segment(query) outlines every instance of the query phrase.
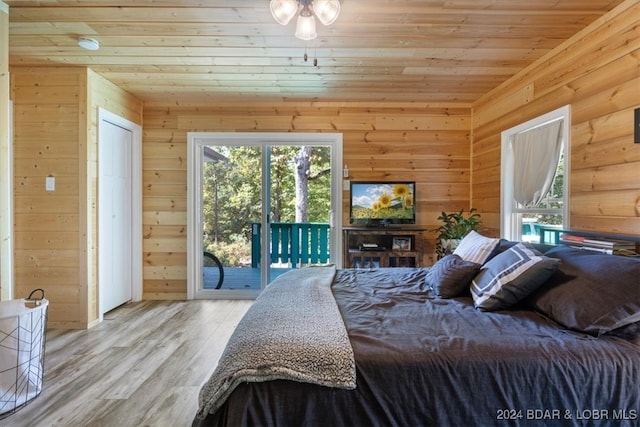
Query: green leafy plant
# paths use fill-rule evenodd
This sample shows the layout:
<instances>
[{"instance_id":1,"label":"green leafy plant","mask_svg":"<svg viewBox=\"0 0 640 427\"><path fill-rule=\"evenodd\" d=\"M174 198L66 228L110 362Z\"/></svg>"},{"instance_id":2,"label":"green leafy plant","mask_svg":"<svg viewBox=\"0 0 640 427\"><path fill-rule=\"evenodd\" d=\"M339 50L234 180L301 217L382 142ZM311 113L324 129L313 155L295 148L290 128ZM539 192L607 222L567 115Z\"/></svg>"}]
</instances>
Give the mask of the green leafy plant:
<instances>
[{"instance_id":1,"label":"green leafy plant","mask_svg":"<svg viewBox=\"0 0 640 427\"><path fill-rule=\"evenodd\" d=\"M475 208L471 208L467 214L464 213L464 209L458 212L448 213L443 211L437 219L443 223L440 226L432 230L437 233L436 252L439 259L452 252L462 238L472 230L477 231L481 223L481 218Z\"/></svg>"}]
</instances>

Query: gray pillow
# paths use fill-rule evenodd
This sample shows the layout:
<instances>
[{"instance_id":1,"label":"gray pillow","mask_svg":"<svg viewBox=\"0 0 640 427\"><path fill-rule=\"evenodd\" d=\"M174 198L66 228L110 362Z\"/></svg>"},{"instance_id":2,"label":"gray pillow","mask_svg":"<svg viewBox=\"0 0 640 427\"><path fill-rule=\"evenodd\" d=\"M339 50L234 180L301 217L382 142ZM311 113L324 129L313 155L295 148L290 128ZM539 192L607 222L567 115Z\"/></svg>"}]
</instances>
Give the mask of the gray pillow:
<instances>
[{"instance_id":1,"label":"gray pillow","mask_svg":"<svg viewBox=\"0 0 640 427\"><path fill-rule=\"evenodd\" d=\"M471 286L471 292L476 308L487 311L506 309L523 299L540 286L557 270L560 260L544 256L537 251L527 247L523 243L519 243L497 255L482 266L481 270L473 280Z\"/></svg>"},{"instance_id":2,"label":"gray pillow","mask_svg":"<svg viewBox=\"0 0 640 427\"><path fill-rule=\"evenodd\" d=\"M427 286L431 286L439 297L446 298L452 298L461 295L465 289L467 289L472 279L479 271L481 265L468 261L466 261L454 254L449 254L437 261L428 271L425 279Z\"/></svg>"},{"instance_id":3,"label":"gray pillow","mask_svg":"<svg viewBox=\"0 0 640 427\"><path fill-rule=\"evenodd\" d=\"M538 311L567 328L597 336L629 324L640 321L640 259L599 253L563 246L559 246L546 252L545 255L561 260L561 265L557 273L553 275L547 283L528 297L525 302Z\"/></svg>"}]
</instances>

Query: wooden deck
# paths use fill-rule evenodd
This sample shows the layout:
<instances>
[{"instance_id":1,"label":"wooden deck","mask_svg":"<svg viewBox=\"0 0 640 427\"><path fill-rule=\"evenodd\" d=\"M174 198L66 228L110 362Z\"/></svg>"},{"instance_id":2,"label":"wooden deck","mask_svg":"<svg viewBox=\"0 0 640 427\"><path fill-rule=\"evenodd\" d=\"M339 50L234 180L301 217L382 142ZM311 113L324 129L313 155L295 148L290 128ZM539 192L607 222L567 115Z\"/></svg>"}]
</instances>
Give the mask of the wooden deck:
<instances>
[{"instance_id":1,"label":"wooden deck","mask_svg":"<svg viewBox=\"0 0 640 427\"><path fill-rule=\"evenodd\" d=\"M260 290L260 269L248 267L224 267L224 279L220 289L229 290ZM209 278L217 273L216 269L212 267L203 267L204 283L204 289L214 289L209 283L215 282ZM272 280L291 269L292 268L271 268L270 280Z\"/></svg>"}]
</instances>

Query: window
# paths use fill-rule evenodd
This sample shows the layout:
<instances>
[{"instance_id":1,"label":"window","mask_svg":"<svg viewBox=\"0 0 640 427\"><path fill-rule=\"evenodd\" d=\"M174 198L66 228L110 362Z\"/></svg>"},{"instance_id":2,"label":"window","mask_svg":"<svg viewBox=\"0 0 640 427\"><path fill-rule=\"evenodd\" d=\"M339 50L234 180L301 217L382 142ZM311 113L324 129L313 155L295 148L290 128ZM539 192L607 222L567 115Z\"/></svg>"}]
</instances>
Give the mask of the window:
<instances>
[{"instance_id":1,"label":"window","mask_svg":"<svg viewBox=\"0 0 640 427\"><path fill-rule=\"evenodd\" d=\"M501 236L510 240L536 242L540 240L541 228L554 228L563 229L568 227L568 198L569 144L570 110L568 105L503 132L501 148Z\"/></svg>"}]
</instances>

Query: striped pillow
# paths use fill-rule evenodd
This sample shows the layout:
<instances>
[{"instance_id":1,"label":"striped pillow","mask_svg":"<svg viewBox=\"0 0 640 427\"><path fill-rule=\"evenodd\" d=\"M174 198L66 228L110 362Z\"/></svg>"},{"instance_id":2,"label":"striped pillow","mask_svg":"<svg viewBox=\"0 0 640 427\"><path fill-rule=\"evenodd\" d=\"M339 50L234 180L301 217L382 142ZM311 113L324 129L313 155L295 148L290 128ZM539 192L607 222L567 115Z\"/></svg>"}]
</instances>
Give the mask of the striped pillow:
<instances>
[{"instance_id":1,"label":"striped pillow","mask_svg":"<svg viewBox=\"0 0 640 427\"><path fill-rule=\"evenodd\" d=\"M488 238L472 230L463 239L454 251L454 254L466 261L483 265L492 254L499 243L500 240L496 238Z\"/></svg>"},{"instance_id":2,"label":"striped pillow","mask_svg":"<svg viewBox=\"0 0 640 427\"><path fill-rule=\"evenodd\" d=\"M473 280L471 286L471 292L475 307L482 310L488 311L505 309L523 299L543 284L557 270L560 260L543 256L538 251L528 248L523 243L518 243L506 251L494 257L483 266L478 274Z\"/></svg>"}]
</instances>

